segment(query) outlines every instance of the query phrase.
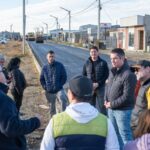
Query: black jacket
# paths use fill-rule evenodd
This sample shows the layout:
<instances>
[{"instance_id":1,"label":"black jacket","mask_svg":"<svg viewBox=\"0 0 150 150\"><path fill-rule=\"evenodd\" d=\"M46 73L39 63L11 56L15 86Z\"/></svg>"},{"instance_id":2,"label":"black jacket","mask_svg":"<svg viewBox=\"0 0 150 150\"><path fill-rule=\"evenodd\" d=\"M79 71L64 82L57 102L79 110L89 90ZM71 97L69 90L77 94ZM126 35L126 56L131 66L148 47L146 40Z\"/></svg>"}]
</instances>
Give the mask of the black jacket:
<instances>
[{"instance_id":1,"label":"black jacket","mask_svg":"<svg viewBox=\"0 0 150 150\"><path fill-rule=\"evenodd\" d=\"M127 109L132 109L134 107L135 97L134 92L136 84L136 78L135 74L131 72L129 67L126 61L123 66L118 70L116 68L112 68L110 72L109 79L108 77L108 82L106 87L105 98L106 101L110 101L111 103L111 108L114 109L120 109L118 110Z\"/></svg>"},{"instance_id":2,"label":"black jacket","mask_svg":"<svg viewBox=\"0 0 150 150\"><path fill-rule=\"evenodd\" d=\"M20 120L20 118L18 116L18 111L16 108L14 101L0 90L0 150L26 150L26 140L24 135L30 133L36 129L40 126L40 122L38 118L34 117L26 120Z\"/></svg>"},{"instance_id":3,"label":"black jacket","mask_svg":"<svg viewBox=\"0 0 150 150\"><path fill-rule=\"evenodd\" d=\"M107 62L99 57L98 56L98 60L94 62L93 62L90 57L86 62L83 67L83 73L82 73L83 75L88 77L89 78L94 82L98 82L99 86L100 88L100 86L104 86L105 84L106 79L107 79L109 74L109 70L107 64Z\"/></svg>"},{"instance_id":4,"label":"black jacket","mask_svg":"<svg viewBox=\"0 0 150 150\"><path fill-rule=\"evenodd\" d=\"M6 94L8 93L9 87L6 85L0 82L0 90Z\"/></svg>"},{"instance_id":5,"label":"black jacket","mask_svg":"<svg viewBox=\"0 0 150 150\"><path fill-rule=\"evenodd\" d=\"M24 75L18 67L17 67L13 69L10 73L12 79L11 80L10 89L15 89L18 93L19 95L23 95L23 92L26 87L26 81Z\"/></svg>"}]
</instances>

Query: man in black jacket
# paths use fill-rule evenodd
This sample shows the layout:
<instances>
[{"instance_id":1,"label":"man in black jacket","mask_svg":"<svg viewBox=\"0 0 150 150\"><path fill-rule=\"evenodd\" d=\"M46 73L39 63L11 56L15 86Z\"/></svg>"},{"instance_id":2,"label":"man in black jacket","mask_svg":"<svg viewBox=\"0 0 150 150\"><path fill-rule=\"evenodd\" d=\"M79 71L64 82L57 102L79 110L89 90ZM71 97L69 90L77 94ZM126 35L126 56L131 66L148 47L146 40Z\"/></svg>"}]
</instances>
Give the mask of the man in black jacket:
<instances>
[{"instance_id":1,"label":"man in black jacket","mask_svg":"<svg viewBox=\"0 0 150 150\"><path fill-rule=\"evenodd\" d=\"M104 106L104 96L105 86L105 82L108 77L109 73L109 70L106 61L100 58L99 54L98 49L96 46L92 46L90 49L90 56L89 58L84 65L83 70L83 75L88 77L88 78L92 80L93 84L93 98L91 103L98 108L98 109L101 113L106 114L106 108Z\"/></svg>"},{"instance_id":2,"label":"man in black jacket","mask_svg":"<svg viewBox=\"0 0 150 150\"><path fill-rule=\"evenodd\" d=\"M124 49L117 48L112 50L110 55L112 66L112 68L109 75L107 86L105 94L105 105L107 109L108 107L108 115L114 126L117 134L120 146L120 149L122 150L124 143L125 145L128 141L132 140L132 134L130 125L131 115L132 110L134 106L135 97L134 93L136 82L136 78L135 73L131 72L126 59L125 58L125 54L123 50Z\"/></svg>"},{"instance_id":3,"label":"man in black jacket","mask_svg":"<svg viewBox=\"0 0 150 150\"><path fill-rule=\"evenodd\" d=\"M24 135L27 134L31 133L31 132L40 127L40 122L39 118L35 117L25 120L20 120L16 106L14 101L9 97L5 94L5 91L3 87L2 89L0 85L0 150L26 150L26 140ZM3 84L2 82L1 84Z\"/></svg>"}]
</instances>

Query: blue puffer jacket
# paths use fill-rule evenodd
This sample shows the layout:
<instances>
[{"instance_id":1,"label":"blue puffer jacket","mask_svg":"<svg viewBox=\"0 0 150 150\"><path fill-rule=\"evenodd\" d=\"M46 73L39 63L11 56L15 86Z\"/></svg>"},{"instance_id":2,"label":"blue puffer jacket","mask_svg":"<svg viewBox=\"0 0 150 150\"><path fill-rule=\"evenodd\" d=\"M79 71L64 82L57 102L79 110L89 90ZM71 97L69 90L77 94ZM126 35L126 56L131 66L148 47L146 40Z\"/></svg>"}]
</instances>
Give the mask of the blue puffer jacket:
<instances>
[{"instance_id":1,"label":"blue puffer jacket","mask_svg":"<svg viewBox=\"0 0 150 150\"><path fill-rule=\"evenodd\" d=\"M36 129L40 126L40 122L38 118L36 118L36 117L25 120L20 120L20 118L18 116L18 111L16 108L16 106L13 100L5 94L0 90L0 150L26 150L26 140L24 135L30 133Z\"/></svg>"},{"instance_id":2,"label":"blue puffer jacket","mask_svg":"<svg viewBox=\"0 0 150 150\"><path fill-rule=\"evenodd\" d=\"M64 67L60 62L55 61L51 64L46 64L42 69L42 71L40 77L40 81L43 88L48 92L52 93L56 93L60 90L61 90L67 79L66 71Z\"/></svg>"}]
</instances>

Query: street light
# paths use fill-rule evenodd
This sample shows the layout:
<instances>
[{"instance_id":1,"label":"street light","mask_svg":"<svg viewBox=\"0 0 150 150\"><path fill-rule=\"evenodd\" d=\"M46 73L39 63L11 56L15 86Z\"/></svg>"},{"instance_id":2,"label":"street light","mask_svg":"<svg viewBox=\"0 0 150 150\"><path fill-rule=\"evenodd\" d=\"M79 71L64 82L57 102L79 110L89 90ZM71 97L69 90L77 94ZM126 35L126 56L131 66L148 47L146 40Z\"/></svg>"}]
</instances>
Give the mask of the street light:
<instances>
[{"instance_id":1,"label":"street light","mask_svg":"<svg viewBox=\"0 0 150 150\"><path fill-rule=\"evenodd\" d=\"M58 40L58 30L59 28L58 17L56 17L52 15L49 16L52 17L56 19L56 23L57 35L57 42Z\"/></svg>"},{"instance_id":2,"label":"street light","mask_svg":"<svg viewBox=\"0 0 150 150\"><path fill-rule=\"evenodd\" d=\"M71 33L71 11L66 9L62 7L59 7L62 9L68 12L69 16L69 42L71 38L70 31Z\"/></svg>"},{"instance_id":3,"label":"street light","mask_svg":"<svg viewBox=\"0 0 150 150\"><path fill-rule=\"evenodd\" d=\"M59 25L58 21L58 17L56 17L52 15L49 16L52 17L56 19L56 28L58 31L58 25Z\"/></svg>"},{"instance_id":4,"label":"street light","mask_svg":"<svg viewBox=\"0 0 150 150\"><path fill-rule=\"evenodd\" d=\"M48 24L44 22L42 23L46 25L47 35L46 41L47 40L48 42Z\"/></svg>"}]
</instances>

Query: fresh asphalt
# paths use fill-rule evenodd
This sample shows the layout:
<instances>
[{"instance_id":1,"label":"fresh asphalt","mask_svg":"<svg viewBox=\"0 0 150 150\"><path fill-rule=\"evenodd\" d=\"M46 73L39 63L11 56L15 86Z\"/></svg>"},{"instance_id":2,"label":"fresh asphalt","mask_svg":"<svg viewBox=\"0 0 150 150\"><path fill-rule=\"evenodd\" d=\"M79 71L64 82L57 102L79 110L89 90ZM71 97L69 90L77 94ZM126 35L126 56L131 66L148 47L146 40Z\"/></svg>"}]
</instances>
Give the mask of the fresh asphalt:
<instances>
[{"instance_id":1,"label":"fresh asphalt","mask_svg":"<svg viewBox=\"0 0 150 150\"><path fill-rule=\"evenodd\" d=\"M82 69L85 62L88 59L89 55L89 51L84 49L70 46L62 45L63 44L58 44L50 42L46 44L42 44L33 42L29 42L28 41L29 45L36 56L37 57L39 64L40 62L41 67L45 64L47 63L46 56L46 55L49 50L53 50L55 52L56 60L61 62L65 66L67 73L68 80L72 77L79 74L82 74ZM110 64L110 59L108 55L102 54L101 53L101 58L102 58L107 61L107 62L110 68L111 65Z\"/></svg>"}]
</instances>

